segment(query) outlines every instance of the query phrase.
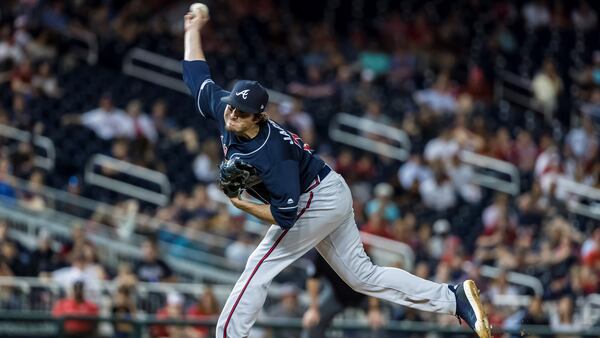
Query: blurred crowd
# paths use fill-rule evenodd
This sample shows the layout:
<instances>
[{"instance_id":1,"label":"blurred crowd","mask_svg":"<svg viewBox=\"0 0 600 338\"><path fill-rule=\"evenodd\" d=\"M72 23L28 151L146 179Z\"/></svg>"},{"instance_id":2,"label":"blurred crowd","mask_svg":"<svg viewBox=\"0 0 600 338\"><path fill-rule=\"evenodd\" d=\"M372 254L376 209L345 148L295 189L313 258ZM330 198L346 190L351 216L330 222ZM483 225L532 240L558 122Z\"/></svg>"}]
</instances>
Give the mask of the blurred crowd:
<instances>
[{"instance_id":1,"label":"blurred crowd","mask_svg":"<svg viewBox=\"0 0 600 338\"><path fill-rule=\"evenodd\" d=\"M577 300L600 291L600 222L568 211L577 203L598 207L598 203L563 190L558 182L564 179L600 189L600 43L598 37L597 6L594 2L533 1L383 2L304 2L218 1L211 5L211 21L203 33L203 44L216 82L225 86L237 77L253 78L291 97L266 108L270 117L297 133L346 179L353 191L356 221L362 231L406 243L417 255L412 273L438 282L455 283L468 277L476 279L490 304L509 296L528 295L533 297L529 307L489 307L492 325L549 324L558 329L579 328L583 324ZM48 234L41 234L37 250L31 251L1 235L1 275L38 276L65 282L66 289L86 287L93 290L96 281L112 279L125 286L117 290L113 312L131 314L128 287L138 281L153 282L178 280L157 252L156 242L149 240L142 245L145 260L113 271L98 259L94 246L85 240L85 229L98 222L119 228L122 222L114 215L78 211L54 204L36 191L47 185L113 204L165 223L139 224L136 230L168 245L169 254L184 256L180 248L197 246L194 238L199 230L231 238L232 242L222 254L235 266L243 266L258 238L242 230L254 221L219 200L214 184L222 151L211 125L195 116L191 99L116 73L129 48L140 47L179 59L182 55L181 18L188 4L163 1L12 1L0 11L0 123L54 139L59 154L55 172L42 171L35 164L36 150L31 143L4 141L0 158L0 195L5 203L14 203L34 211L52 207L90 220L59 248L52 248ZM95 151L165 173L175 187L171 203L161 208L132 203L116 193L88 187L82 182L83 162ZM404 130L412 144L409 158L404 162L335 144L328 137L328 123L335 113L344 111ZM520 192L514 196L486 189L472 183L476 170L459 159L463 149L511 163L520 170ZM494 99L494 85L499 69L515 72L530 83L534 111L522 111ZM92 31L100 43L98 63L92 67L81 66L73 40ZM509 271L536 276L544 286L542 295L506 282ZM269 312L301 317L295 289ZM169 306L156 314L165 317L184 312L182 295L172 294L164 300ZM391 311L393 319L436 320L445 322L449 319L397 309ZM206 333L200 329L181 332L167 326L153 328L153 335L175 337ZM187 313L191 316L215 315L220 309L209 295L201 308ZM501 274L491 281L479 274L483 264L500 268ZM14 186L14 177L28 181L27 192ZM74 89L87 93L84 102L73 102ZM581 43L574 59L568 44L578 39ZM104 175L123 178L109 168L101 169ZM122 91L110 85L123 82ZM76 79L85 75L89 84ZM62 304L54 312L70 307ZM326 8L317 14L312 8Z\"/></svg>"}]
</instances>

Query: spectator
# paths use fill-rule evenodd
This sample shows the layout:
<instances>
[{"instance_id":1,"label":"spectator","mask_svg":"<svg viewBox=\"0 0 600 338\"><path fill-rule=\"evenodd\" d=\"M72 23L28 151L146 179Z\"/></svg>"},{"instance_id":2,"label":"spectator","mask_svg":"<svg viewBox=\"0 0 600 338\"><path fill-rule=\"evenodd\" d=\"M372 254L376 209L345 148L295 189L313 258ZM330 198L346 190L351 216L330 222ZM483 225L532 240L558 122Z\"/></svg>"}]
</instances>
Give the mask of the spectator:
<instances>
[{"instance_id":1,"label":"spectator","mask_svg":"<svg viewBox=\"0 0 600 338\"><path fill-rule=\"evenodd\" d=\"M430 209L440 213L443 213L456 206L457 200L455 191L451 181L447 175L440 168L434 168L434 176L424 181L420 186L419 191L425 205Z\"/></svg>"},{"instance_id":2,"label":"spectator","mask_svg":"<svg viewBox=\"0 0 600 338\"><path fill-rule=\"evenodd\" d=\"M125 136L127 131L126 126L130 125L128 116L124 111L114 106L111 94L105 93L100 97L99 107L83 114L79 116L66 115L63 119L63 123L67 124L80 123L92 130L97 134L97 136L105 140L109 140L118 137Z\"/></svg>"},{"instance_id":3,"label":"spectator","mask_svg":"<svg viewBox=\"0 0 600 338\"><path fill-rule=\"evenodd\" d=\"M206 287L197 303L188 309L186 313L186 319L194 320L213 319L217 319L221 310L212 288ZM195 338L209 338L209 328L205 326L195 326L191 328Z\"/></svg>"},{"instance_id":4,"label":"spectator","mask_svg":"<svg viewBox=\"0 0 600 338\"><path fill-rule=\"evenodd\" d=\"M415 97L416 102L429 108L438 115L442 115L455 113L457 108L457 101L453 94L450 76L447 72L441 72L431 88L416 92Z\"/></svg>"},{"instance_id":5,"label":"spectator","mask_svg":"<svg viewBox=\"0 0 600 338\"><path fill-rule=\"evenodd\" d=\"M308 256L312 264L308 266L307 270L308 278L306 282L306 287L310 297L310 305L303 316L303 327L304 329L302 337L319 338L325 337L325 332L336 315L348 308L353 308L363 310L367 315L369 326L373 329L379 329L383 324L383 318L377 299L358 293L353 290L344 282L318 253L313 251ZM294 303L293 299L289 299L287 307L291 307ZM322 292L319 290L321 285L325 286ZM292 312L295 310L291 309L286 312ZM300 307L296 304L296 311ZM285 304L283 300L281 305Z\"/></svg>"},{"instance_id":6,"label":"spectator","mask_svg":"<svg viewBox=\"0 0 600 338\"><path fill-rule=\"evenodd\" d=\"M398 170L398 179L403 189L407 191L416 190L418 191L419 185L424 181L432 177L432 173L428 166L423 163L423 159L420 153L414 152L409 158Z\"/></svg>"},{"instance_id":7,"label":"spectator","mask_svg":"<svg viewBox=\"0 0 600 338\"><path fill-rule=\"evenodd\" d=\"M579 0L579 6L573 9L571 13L571 19L575 28L575 29L586 32L596 28L597 24L597 14L595 10L589 5L588 1L584 0Z\"/></svg>"},{"instance_id":8,"label":"spectator","mask_svg":"<svg viewBox=\"0 0 600 338\"><path fill-rule=\"evenodd\" d=\"M172 282L176 280L170 267L158 256L158 244L155 240L147 239L143 241L141 248L142 252L142 260L137 263L134 270L139 280L143 282Z\"/></svg>"},{"instance_id":9,"label":"spectator","mask_svg":"<svg viewBox=\"0 0 600 338\"><path fill-rule=\"evenodd\" d=\"M563 89L562 80L557 72L555 63L552 59L546 58L541 69L536 74L532 80L532 88L536 101L544 111L550 118L552 113L554 113L558 105L558 97Z\"/></svg>"},{"instance_id":10,"label":"spectator","mask_svg":"<svg viewBox=\"0 0 600 338\"><path fill-rule=\"evenodd\" d=\"M12 204L16 203L16 192L13 186L13 181L10 177L11 171L11 165L9 160L4 157L0 157L0 199L3 203Z\"/></svg>"},{"instance_id":11,"label":"spectator","mask_svg":"<svg viewBox=\"0 0 600 338\"><path fill-rule=\"evenodd\" d=\"M225 256L229 262L235 267L242 268L246 263L248 258L254 250L256 246L256 244L253 238L249 233L245 232L241 232L238 236L238 238L225 249Z\"/></svg>"},{"instance_id":12,"label":"spectator","mask_svg":"<svg viewBox=\"0 0 600 338\"><path fill-rule=\"evenodd\" d=\"M52 240L49 233L45 231L41 231L38 237L37 247L32 253L31 272L32 276L45 275L55 270L58 264L58 258L55 251L52 248Z\"/></svg>"},{"instance_id":13,"label":"spectator","mask_svg":"<svg viewBox=\"0 0 600 338\"><path fill-rule=\"evenodd\" d=\"M93 266L88 265L83 249L79 249L71 254L71 265L54 271L52 274L52 280L67 288L78 281L85 283L88 294L89 297L93 298L97 296L100 289L100 281L105 277L101 274L101 270L92 265Z\"/></svg>"},{"instance_id":14,"label":"spectator","mask_svg":"<svg viewBox=\"0 0 600 338\"><path fill-rule=\"evenodd\" d=\"M32 82L33 87L38 95L43 95L52 98L59 98L62 94L61 88L59 87L57 78L52 72L51 64L47 61L43 61L39 66L37 72L33 77Z\"/></svg>"},{"instance_id":15,"label":"spectator","mask_svg":"<svg viewBox=\"0 0 600 338\"><path fill-rule=\"evenodd\" d=\"M595 126L590 116L584 115L583 114L580 127L570 130L566 137L566 142L569 149L576 158L586 164L596 159L599 153L600 144L598 137L599 132Z\"/></svg>"},{"instance_id":16,"label":"spectator","mask_svg":"<svg viewBox=\"0 0 600 338\"><path fill-rule=\"evenodd\" d=\"M380 183L375 186L373 193L374 193L374 198L367 202L366 207L366 212L367 218L376 213L377 213L387 222L392 223L400 217L400 212L398 208L392 200L393 194L393 188L390 184L386 183Z\"/></svg>"},{"instance_id":17,"label":"spectator","mask_svg":"<svg viewBox=\"0 0 600 338\"><path fill-rule=\"evenodd\" d=\"M99 309L97 305L91 301L88 301L85 296L84 289L85 284L82 280L77 280L72 283L72 288L67 297L60 300L55 304L52 310L53 316L58 317L73 315L74 316L99 316ZM97 323L92 320L77 320L76 319L64 321L64 327L65 337L82 338L96 337L97 333Z\"/></svg>"},{"instance_id":18,"label":"spectator","mask_svg":"<svg viewBox=\"0 0 600 338\"><path fill-rule=\"evenodd\" d=\"M131 288L125 285L120 285L117 289L111 309L111 315L116 318L128 319L129 320L133 319L137 311L135 304L131 296ZM125 322L117 322L119 321L113 323L113 338L127 338L132 336L135 332L135 328L133 324Z\"/></svg>"},{"instance_id":19,"label":"spectator","mask_svg":"<svg viewBox=\"0 0 600 338\"><path fill-rule=\"evenodd\" d=\"M202 151L198 153L193 162L193 169L196 179L202 183L207 184L216 182L218 171L218 165L221 159L221 148L217 142L211 139L207 139L202 145Z\"/></svg>"},{"instance_id":20,"label":"spectator","mask_svg":"<svg viewBox=\"0 0 600 338\"><path fill-rule=\"evenodd\" d=\"M130 101L127 105L126 109L127 117L129 118L123 119L123 123L125 123L123 132L125 136L131 139L146 139L152 143L156 142L158 135L153 121L149 116L142 112L142 104L140 100L135 99Z\"/></svg>"},{"instance_id":21,"label":"spectator","mask_svg":"<svg viewBox=\"0 0 600 338\"><path fill-rule=\"evenodd\" d=\"M522 10L522 14L524 18L526 26L531 29L535 29L542 28L549 26L551 19L551 15L549 10L548 5L546 0L535 0L527 2Z\"/></svg>"},{"instance_id":22,"label":"spectator","mask_svg":"<svg viewBox=\"0 0 600 338\"><path fill-rule=\"evenodd\" d=\"M552 312L550 318L550 325L554 331L558 333L560 337L565 337L565 335L560 335L561 332L570 331L581 331L584 327L580 317L575 314L574 307L574 300L572 295L567 295L559 299L558 304L558 309L556 312Z\"/></svg>"},{"instance_id":23,"label":"spectator","mask_svg":"<svg viewBox=\"0 0 600 338\"><path fill-rule=\"evenodd\" d=\"M173 291L167 295L167 301L166 306L158 310L156 314L156 319L182 319L184 315L183 307L184 305L184 299L182 295ZM191 331L183 326L173 325L153 325L150 330L152 337L159 338L174 338L185 337L185 331Z\"/></svg>"},{"instance_id":24,"label":"spectator","mask_svg":"<svg viewBox=\"0 0 600 338\"><path fill-rule=\"evenodd\" d=\"M439 136L431 140L426 144L424 152L424 157L427 162L431 163L435 161L440 160L446 161L456 155L459 150L459 146L457 142L452 138L452 130L448 127L444 127L440 133Z\"/></svg>"}]
</instances>

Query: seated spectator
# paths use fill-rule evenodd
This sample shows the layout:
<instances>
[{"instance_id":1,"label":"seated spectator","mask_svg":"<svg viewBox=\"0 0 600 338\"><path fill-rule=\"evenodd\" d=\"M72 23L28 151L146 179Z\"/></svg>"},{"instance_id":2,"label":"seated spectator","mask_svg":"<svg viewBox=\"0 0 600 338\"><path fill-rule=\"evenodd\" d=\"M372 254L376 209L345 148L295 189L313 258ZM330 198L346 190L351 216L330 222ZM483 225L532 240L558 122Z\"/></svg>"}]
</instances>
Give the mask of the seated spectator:
<instances>
[{"instance_id":1,"label":"seated spectator","mask_svg":"<svg viewBox=\"0 0 600 338\"><path fill-rule=\"evenodd\" d=\"M598 135L600 132L595 126L591 117L587 115L583 115L581 121L581 126L570 130L566 137L565 141L570 151L576 158L584 163L588 163L597 159L598 154L600 151L600 142L598 139Z\"/></svg>"},{"instance_id":2,"label":"seated spectator","mask_svg":"<svg viewBox=\"0 0 600 338\"><path fill-rule=\"evenodd\" d=\"M522 320L522 324L527 325L549 325L549 320L548 315L544 312L543 307L543 303L542 298L538 296L532 297L526 313Z\"/></svg>"},{"instance_id":3,"label":"seated spectator","mask_svg":"<svg viewBox=\"0 0 600 338\"><path fill-rule=\"evenodd\" d=\"M455 191L451 181L447 175L443 172L439 166L434 171L434 176L426 180L421 184L419 189L422 200L427 207L438 212L444 212L456 206L457 200Z\"/></svg>"},{"instance_id":4,"label":"seated spectator","mask_svg":"<svg viewBox=\"0 0 600 338\"><path fill-rule=\"evenodd\" d=\"M536 74L532 80L532 84L531 84L535 99L539 105L544 111L547 114L552 114L557 109L559 95L563 89L563 83L556 69L556 66L553 60L547 58L544 62L542 67ZM553 115L549 115L548 118L549 118Z\"/></svg>"},{"instance_id":5,"label":"seated spectator","mask_svg":"<svg viewBox=\"0 0 600 338\"><path fill-rule=\"evenodd\" d=\"M225 256L227 259L233 266L241 268L244 267L249 257L255 249L256 244L252 236L248 232L242 231L239 235L236 241L227 246L225 250Z\"/></svg>"},{"instance_id":6,"label":"seated spectator","mask_svg":"<svg viewBox=\"0 0 600 338\"><path fill-rule=\"evenodd\" d=\"M33 276L44 275L50 273L56 269L58 264L58 259L57 254L52 248L52 240L49 233L42 230L38 236L37 246L32 253L31 266L31 272Z\"/></svg>"},{"instance_id":7,"label":"seated spectator","mask_svg":"<svg viewBox=\"0 0 600 338\"><path fill-rule=\"evenodd\" d=\"M578 7L573 8L571 14L571 18L575 29L586 32L591 30L597 27L597 21L598 19L596 11L590 7L589 3L585 0L581 0Z\"/></svg>"},{"instance_id":8,"label":"seated spectator","mask_svg":"<svg viewBox=\"0 0 600 338\"><path fill-rule=\"evenodd\" d=\"M37 72L33 77L32 83L33 87L38 95L42 95L47 97L56 98L60 97L62 95L62 91L58 84L56 76L52 72L51 64L47 61L43 61L39 66Z\"/></svg>"},{"instance_id":9,"label":"seated spectator","mask_svg":"<svg viewBox=\"0 0 600 338\"><path fill-rule=\"evenodd\" d=\"M440 160L444 161L449 159L456 155L459 150L459 146L457 142L452 138L452 128L444 127L439 136L431 140L426 144L424 152L424 156L425 160L429 163Z\"/></svg>"},{"instance_id":10,"label":"seated spectator","mask_svg":"<svg viewBox=\"0 0 600 338\"><path fill-rule=\"evenodd\" d=\"M456 112L457 106L457 102L453 92L450 76L447 72L441 72L438 76L431 88L417 91L414 96L416 102L429 108L439 115L451 114Z\"/></svg>"},{"instance_id":11,"label":"seated spectator","mask_svg":"<svg viewBox=\"0 0 600 338\"><path fill-rule=\"evenodd\" d=\"M101 270L93 265L88 265L88 262L82 249L79 249L71 254L71 265L54 271L52 274L52 280L60 284L64 287L67 288L77 281L85 283L88 294L91 298L98 296L100 289L100 282L104 277Z\"/></svg>"},{"instance_id":12,"label":"seated spectator","mask_svg":"<svg viewBox=\"0 0 600 338\"><path fill-rule=\"evenodd\" d=\"M156 142L158 136L154 122L148 115L142 112L142 104L140 100L135 99L128 102L127 107L126 106L127 119L123 119L124 124L123 128L124 136L130 139L146 139L152 143Z\"/></svg>"},{"instance_id":13,"label":"seated spectator","mask_svg":"<svg viewBox=\"0 0 600 338\"><path fill-rule=\"evenodd\" d=\"M405 163L399 168L398 173L398 180L404 190L409 191L418 191L419 185L428 178L432 177L432 173L430 169L427 165L423 163L423 159L421 153L413 153Z\"/></svg>"},{"instance_id":14,"label":"seated spectator","mask_svg":"<svg viewBox=\"0 0 600 338\"><path fill-rule=\"evenodd\" d=\"M129 319L133 319L136 313L136 307L131 294L132 289L124 284L118 287L111 309L111 315L117 318ZM127 338L132 336L135 331L134 325L130 323L117 321L113 323L114 338Z\"/></svg>"},{"instance_id":15,"label":"seated spectator","mask_svg":"<svg viewBox=\"0 0 600 338\"><path fill-rule=\"evenodd\" d=\"M197 180L204 184L208 184L216 182L218 174L218 166L221 160L222 154L221 156L222 150L219 144L215 140L209 139L202 144L202 151L199 152L192 164L194 173Z\"/></svg>"},{"instance_id":16,"label":"seated spectator","mask_svg":"<svg viewBox=\"0 0 600 338\"><path fill-rule=\"evenodd\" d=\"M280 301L267 310L267 314L270 318L279 319L299 319L303 317L304 309L299 302L298 297L298 293L297 287L291 284L287 284L282 287ZM274 332L273 338L300 338L300 331L293 329L289 329L287 330L278 330Z\"/></svg>"},{"instance_id":17,"label":"seated spectator","mask_svg":"<svg viewBox=\"0 0 600 338\"><path fill-rule=\"evenodd\" d=\"M374 193L374 198L367 202L366 207L366 214L368 218L375 213L379 213L383 218L387 222L392 223L400 217L400 211L392 199L394 193L393 188L390 184L386 183L380 183L375 186L373 193Z\"/></svg>"},{"instance_id":18,"label":"seated spectator","mask_svg":"<svg viewBox=\"0 0 600 338\"><path fill-rule=\"evenodd\" d=\"M158 248L158 244L155 240L147 239L142 244L141 248L142 254L142 260L136 263L134 270L139 280L143 282L172 282L176 279L171 269L159 256Z\"/></svg>"},{"instance_id":19,"label":"seated spectator","mask_svg":"<svg viewBox=\"0 0 600 338\"><path fill-rule=\"evenodd\" d=\"M218 303L212 288L206 287L197 303L190 307L186 312L186 319L192 320L215 319L219 316L221 309ZM191 328L195 334L194 337L199 338L209 338L209 328L205 326L194 326Z\"/></svg>"},{"instance_id":20,"label":"seated spectator","mask_svg":"<svg viewBox=\"0 0 600 338\"><path fill-rule=\"evenodd\" d=\"M558 311L551 313L550 320L550 325L552 329L556 332L560 334L561 332L578 331L584 329L582 319L579 315L575 313L574 302L574 297L571 295L566 295L558 300Z\"/></svg>"},{"instance_id":21,"label":"seated spectator","mask_svg":"<svg viewBox=\"0 0 600 338\"><path fill-rule=\"evenodd\" d=\"M0 157L0 201L6 204L11 205L16 203L16 191L13 186L14 186L13 179L8 175L11 175L11 165L9 160L4 157Z\"/></svg>"},{"instance_id":22,"label":"seated spectator","mask_svg":"<svg viewBox=\"0 0 600 338\"><path fill-rule=\"evenodd\" d=\"M156 319L174 319L179 320L184 317L184 312L183 308L184 304L184 299L182 295L173 291L168 294L166 306L158 310L156 314ZM184 337L186 331L192 331L183 326L173 325L164 325L153 325L150 329L151 336L155 338L173 338Z\"/></svg>"},{"instance_id":23,"label":"seated spectator","mask_svg":"<svg viewBox=\"0 0 600 338\"><path fill-rule=\"evenodd\" d=\"M85 284L82 280L77 280L72 283L72 289L69 290L69 294L67 297L60 300L55 304L52 310L53 316L57 317L73 315L76 316L99 316L99 308L95 303L86 299L84 294L84 288ZM64 321L64 327L65 337L80 338L85 338L96 337L97 333L97 322L92 320L77 320L76 319Z\"/></svg>"},{"instance_id":24,"label":"seated spectator","mask_svg":"<svg viewBox=\"0 0 600 338\"><path fill-rule=\"evenodd\" d=\"M33 87L32 83L33 77L33 71L31 63L29 60L25 59L19 64L13 72L11 76L11 90L16 94L23 95L26 97L30 97L33 93Z\"/></svg>"},{"instance_id":25,"label":"seated spectator","mask_svg":"<svg viewBox=\"0 0 600 338\"><path fill-rule=\"evenodd\" d=\"M109 140L114 138L126 136L127 131L126 126L130 125L129 118L127 114L122 110L114 106L111 94L105 93L100 97L99 107L80 115L67 115L63 117L63 124L81 124L94 131L97 135L99 137L105 140Z\"/></svg>"},{"instance_id":26,"label":"seated spectator","mask_svg":"<svg viewBox=\"0 0 600 338\"><path fill-rule=\"evenodd\" d=\"M586 239L582 244L580 253L581 259L585 265L595 270L596 272L600 272L600 226L592 232L591 236Z\"/></svg>"}]
</instances>

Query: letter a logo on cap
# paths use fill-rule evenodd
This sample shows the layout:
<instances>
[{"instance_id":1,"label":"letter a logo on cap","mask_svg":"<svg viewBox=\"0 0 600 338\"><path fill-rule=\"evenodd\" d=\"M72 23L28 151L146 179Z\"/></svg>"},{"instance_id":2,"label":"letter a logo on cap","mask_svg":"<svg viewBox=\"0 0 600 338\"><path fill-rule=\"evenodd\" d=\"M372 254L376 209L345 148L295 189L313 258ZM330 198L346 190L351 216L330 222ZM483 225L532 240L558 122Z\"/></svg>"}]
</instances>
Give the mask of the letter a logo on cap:
<instances>
[{"instance_id":1,"label":"letter a logo on cap","mask_svg":"<svg viewBox=\"0 0 600 338\"><path fill-rule=\"evenodd\" d=\"M239 92L236 92L236 96L240 96L241 95L243 99L247 99L248 93L249 93L249 89L244 90Z\"/></svg>"}]
</instances>

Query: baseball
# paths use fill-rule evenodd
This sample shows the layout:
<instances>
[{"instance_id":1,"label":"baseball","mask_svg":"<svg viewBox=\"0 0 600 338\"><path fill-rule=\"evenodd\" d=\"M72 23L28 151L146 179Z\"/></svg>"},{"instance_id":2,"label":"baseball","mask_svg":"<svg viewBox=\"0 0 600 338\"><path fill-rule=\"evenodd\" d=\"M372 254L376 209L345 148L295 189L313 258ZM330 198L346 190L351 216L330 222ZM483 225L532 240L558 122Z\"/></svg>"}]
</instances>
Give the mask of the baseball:
<instances>
[{"instance_id":1,"label":"baseball","mask_svg":"<svg viewBox=\"0 0 600 338\"><path fill-rule=\"evenodd\" d=\"M209 16L209 12L208 8L205 4L201 3L194 3L189 8L192 13L200 13L204 16L207 17Z\"/></svg>"}]
</instances>

